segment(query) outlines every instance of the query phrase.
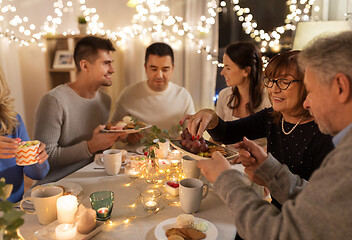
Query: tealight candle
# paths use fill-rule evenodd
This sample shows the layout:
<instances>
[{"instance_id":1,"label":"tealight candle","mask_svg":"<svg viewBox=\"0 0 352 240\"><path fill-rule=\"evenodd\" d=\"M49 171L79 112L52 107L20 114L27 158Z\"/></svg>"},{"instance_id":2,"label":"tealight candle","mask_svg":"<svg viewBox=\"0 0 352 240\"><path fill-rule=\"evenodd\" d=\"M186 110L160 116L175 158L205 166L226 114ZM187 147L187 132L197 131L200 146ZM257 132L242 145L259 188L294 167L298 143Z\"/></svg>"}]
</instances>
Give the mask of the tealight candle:
<instances>
[{"instance_id":1,"label":"tealight candle","mask_svg":"<svg viewBox=\"0 0 352 240\"><path fill-rule=\"evenodd\" d=\"M58 198L57 203L57 211L58 223L74 223L74 219L77 208L78 203L77 202L77 197L72 195L68 195Z\"/></svg>"},{"instance_id":2,"label":"tealight candle","mask_svg":"<svg viewBox=\"0 0 352 240\"><path fill-rule=\"evenodd\" d=\"M133 178L138 178L140 174L140 170L139 167L130 165L127 165L125 168L125 173L128 177Z\"/></svg>"},{"instance_id":3,"label":"tealight candle","mask_svg":"<svg viewBox=\"0 0 352 240\"><path fill-rule=\"evenodd\" d=\"M65 224L60 224L56 227L55 231L56 239L64 240L67 239L72 239L76 236L77 232L76 226L74 224L70 224L64 223Z\"/></svg>"},{"instance_id":4,"label":"tealight candle","mask_svg":"<svg viewBox=\"0 0 352 240\"><path fill-rule=\"evenodd\" d=\"M146 209L149 210L155 210L157 205L158 204L154 201L151 200L145 203L145 205Z\"/></svg>"},{"instance_id":5,"label":"tealight candle","mask_svg":"<svg viewBox=\"0 0 352 240\"><path fill-rule=\"evenodd\" d=\"M141 199L143 206L146 211L155 211L158 207L160 199L161 193L159 190L155 189L150 189L141 193Z\"/></svg>"}]
</instances>

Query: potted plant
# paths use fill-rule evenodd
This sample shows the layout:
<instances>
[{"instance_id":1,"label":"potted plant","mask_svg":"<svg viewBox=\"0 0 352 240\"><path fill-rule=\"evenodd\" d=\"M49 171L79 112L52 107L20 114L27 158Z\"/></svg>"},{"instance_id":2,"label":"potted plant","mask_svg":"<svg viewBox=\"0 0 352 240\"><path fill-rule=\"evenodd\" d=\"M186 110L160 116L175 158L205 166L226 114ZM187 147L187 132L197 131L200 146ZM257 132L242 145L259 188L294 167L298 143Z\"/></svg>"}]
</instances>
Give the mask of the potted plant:
<instances>
[{"instance_id":1,"label":"potted plant","mask_svg":"<svg viewBox=\"0 0 352 240\"><path fill-rule=\"evenodd\" d=\"M78 27L81 34L86 34L87 30L87 21L85 17L86 16L78 16Z\"/></svg>"},{"instance_id":2,"label":"potted plant","mask_svg":"<svg viewBox=\"0 0 352 240\"><path fill-rule=\"evenodd\" d=\"M23 239L20 235L18 229L24 222L24 221L21 217L24 213L25 212L15 210L13 204L7 200L11 193L13 188L13 185L5 183L5 179L1 177L0 182L0 234L2 235L4 240L17 239Z\"/></svg>"}]
</instances>

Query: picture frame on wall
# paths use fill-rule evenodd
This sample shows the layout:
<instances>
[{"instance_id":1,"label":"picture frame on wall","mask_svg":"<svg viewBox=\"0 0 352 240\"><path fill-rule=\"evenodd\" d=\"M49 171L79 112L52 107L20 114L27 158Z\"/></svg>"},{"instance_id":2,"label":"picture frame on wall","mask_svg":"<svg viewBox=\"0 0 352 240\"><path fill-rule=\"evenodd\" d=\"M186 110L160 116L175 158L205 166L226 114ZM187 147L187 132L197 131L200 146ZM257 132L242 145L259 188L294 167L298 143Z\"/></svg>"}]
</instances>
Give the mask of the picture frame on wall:
<instances>
[{"instance_id":1,"label":"picture frame on wall","mask_svg":"<svg viewBox=\"0 0 352 240\"><path fill-rule=\"evenodd\" d=\"M65 50L58 50L57 52L56 50L53 66L54 69L72 69L76 66L75 65L73 57L73 52Z\"/></svg>"}]
</instances>

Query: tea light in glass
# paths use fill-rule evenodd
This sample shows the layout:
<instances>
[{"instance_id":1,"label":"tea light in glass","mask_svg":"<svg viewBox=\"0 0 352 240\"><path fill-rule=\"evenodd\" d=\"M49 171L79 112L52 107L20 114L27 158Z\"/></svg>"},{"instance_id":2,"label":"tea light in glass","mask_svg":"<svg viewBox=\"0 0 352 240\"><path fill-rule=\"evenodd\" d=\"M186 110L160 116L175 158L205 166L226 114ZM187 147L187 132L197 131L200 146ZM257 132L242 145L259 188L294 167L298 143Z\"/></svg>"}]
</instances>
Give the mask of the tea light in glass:
<instances>
[{"instance_id":1,"label":"tea light in glass","mask_svg":"<svg viewBox=\"0 0 352 240\"><path fill-rule=\"evenodd\" d=\"M147 212L151 211L155 211L159 206L161 193L159 190L155 189L150 189L141 193L141 198L142 204L144 208Z\"/></svg>"},{"instance_id":2,"label":"tea light in glass","mask_svg":"<svg viewBox=\"0 0 352 240\"><path fill-rule=\"evenodd\" d=\"M102 191L100 192L96 192L91 194L90 196L90 200L92 208L96 211L97 215L97 220L101 221L105 221L109 219L111 219L110 218L114 203L114 193L110 191Z\"/></svg>"},{"instance_id":3,"label":"tea light in glass","mask_svg":"<svg viewBox=\"0 0 352 240\"><path fill-rule=\"evenodd\" d=\"M139 167L135 166L133 166L130 164L126 166L125 167L125 172L126 176L130 177L131 178L137 178L139 177L141 172L140 171Z\"/></svg>"}]
</instances>

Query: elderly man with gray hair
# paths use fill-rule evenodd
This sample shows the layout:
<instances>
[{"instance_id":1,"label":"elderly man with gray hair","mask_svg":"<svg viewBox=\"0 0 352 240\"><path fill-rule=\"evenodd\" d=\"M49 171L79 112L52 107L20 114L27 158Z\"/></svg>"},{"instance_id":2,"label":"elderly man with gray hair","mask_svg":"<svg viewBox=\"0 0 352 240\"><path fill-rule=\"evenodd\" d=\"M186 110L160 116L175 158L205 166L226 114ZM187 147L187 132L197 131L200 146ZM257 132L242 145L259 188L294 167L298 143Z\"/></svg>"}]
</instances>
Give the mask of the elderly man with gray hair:
<instances>
[{"instance_id":1,"label":"elderly man with gray hair","mask_svg":"<svg viewBox=\"0 0 352 240\"><path fill-rule=\"evenodd\" d=\"M239 233L245 239L352 239L352 131L352 30L331 36L322 36L314 41L303 50L299 58L300 65L305 68L305 75L304 82L308 92L304 107L310 111L322 132L332 135L335 148L324 159L319 169L314 172L308 182L291 173L286 166L280 163L270 154L265 153L260 147L253 142L245 138L243 142L237 144L240 149L240 159L251 179L259 178L265 181L272 195L283 204L281 211L274 206L263 200L249 187L242 180L239 172L231 168L230 164L220 153L216 152L211 160L198 161L198 166L209 181L214 182L214 190L224 201L234 217L235 223Z\"/></svg>"}]
</instances>

